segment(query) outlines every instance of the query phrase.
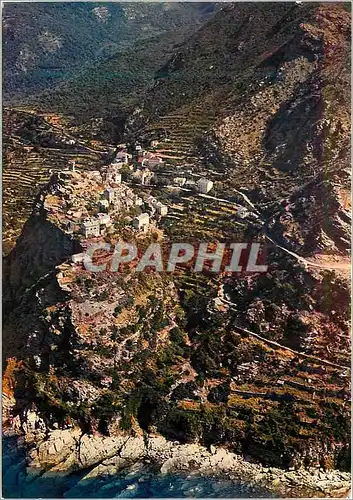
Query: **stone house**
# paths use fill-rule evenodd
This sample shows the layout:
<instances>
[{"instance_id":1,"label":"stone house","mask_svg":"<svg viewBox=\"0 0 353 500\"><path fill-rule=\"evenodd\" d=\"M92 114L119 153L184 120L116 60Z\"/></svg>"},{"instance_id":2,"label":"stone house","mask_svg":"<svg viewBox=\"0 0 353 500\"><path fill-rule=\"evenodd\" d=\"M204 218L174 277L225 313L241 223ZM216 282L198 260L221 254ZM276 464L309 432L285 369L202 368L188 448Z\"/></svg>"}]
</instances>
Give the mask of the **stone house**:
<instances>
[{"instance_id":1,"label":"stone house","mask_svg":"<svg viewBox=\"0 0 353 500\"><path fill-rule=\"evenodd\" d=\"M244 207L240 207L237 211L236 215L240 218L243 219L247 217L249 215L249 211Z\"/></svg>"},{"instance_id":2,"label":"stone house","mask_svg":"<svg viewBox=\"0 0 353 500\"><path fill-rule=\"evenodd\" d=\"M168 207L162 203L152 196L149 196L147 199L148 204L153 208L157 211L156 212L162 216L164 216L166 215L168 211Z\"/></svg>"},{"instance_id":3,"label":"stone house","mask_svg":"<svg viewBox=\"0 0 353 500\"><path fill-rule=\"evenodd\" d=\"M181 187L184 186L187 180L185 177L175 177L173 180L174 185L181 186Z\"/></svg>"},{"instance_id":4,"label":"stone house","mask_svg":"<svg viewBox=\"0 0 353 500\"><path fill-rule=\"evenodd\" d=\"M160 167L164 167L164 163L161 158L158 157L154 158L148 159L144 161L144 165L148 166L150 168Z\"/></svg>"},{"instance_id":5,"label":"stone house","mask_svg":"<svg viewBox=\"0 0 353 500\"><path fill-rule=\"evenodd\" d=\"M103 176L105 182L109 183L112 182L117 184L121 184L121 174L119 170L123 163L119 164L114 163L108 166Z\"/></svg>"},{"instance_id":6,"label":"stone house","mask_svg":"<svg viewBox=\"0 0 353 500\"><path fill-rule=\"evenodd\" d=\"M108 210L109 206L109 201L106 199L102 199L104 200L99 200L98 205L98 206L100 210L106 210L104 211Z\"/></svg>"},{"instance_id":7,"label":"stone house","mask_svg":"<svg viewBox=\"0 0 353 500\"><path fill-rule=\"evenodd\" d=\"M75 254L71 256L71 259L73 263L79 263L83 262L85 253L77 253L79 254Z\"/></svg>"},{"instance_id":8,"label":"stone house","mask_svg":"<svg viewBox=\"0 0 353 500\"><path fill-rule=\"evenodd\" d=\"M211 190L213 186L213 182L203 177L202 177L196 182L197 190L201 193L205 194L207 193Z\"/></svg>"},{"instance_id":9,"label":"stone house","mask_svg":"<svg viewBox=\"0 0 353 500\"><path fill-rule=\"evenodd\" d=\"M153 176L153 173L147 168L143 169L137 169L134 173L133 175L135 179L137 179L143 185L148 185L150 181Z\"/></svg>"},{"instance_id":10,"label":"stone house","mask_svg":"<svg viewBox=\"0 0 353 500\"><path fill-rule=\"evenodd\" d=\"M157 202L154 206L157 212L158 213L162 216L163 216L167 215L168 211L168 207L160 202Z\"/></svg>"},{"instance_id":11,"label":"stone house","mask_svg":"<svg viewBox=\"0 0 353 500\"><path fill-rule=\"evenodd\" d=\"M107 173L107 180L108 182L112 182L117 184L121 184L121 182L122 178L121 173L115 171L111 171Z\"/></svg>"},{"instance_id":12,"label":"stone house","mask_svg":"<svg viewBox=\"0 0 353 500\"><path fill-rule=\"evenodd\" d=\"M149 215L146 213L142 213L142 214L138 216L133 219L132 224L135 229L142 230L146 230L149 224Z\"/></svg>"},{"instance_id":13,"label":"stone house","mask_svg":"<svg viewBox=\"0 0 353 500\"><path fill-rule=\"evenodd\" d=\"M134 200L135 207L136 206L142 206L143 202L142 198L138 197L140 196L135 195Z\"/></svg>"},{"instance_id":14,"label":"stone house","mask_svg":"<svg viewBox=\"0 0 353 500\"><path fill-rule=\"evenodd\" d=\"M131 157L126 151L119 151L116 155L116 160L121 161L126 164L128 164Z\"/></svg>"},{"instance_id":15,"label":"stone house","mask_svg":"<svg viewBox=\"0 0 353 500\"><path fill-rule=\"evenodd\" d=\"M98 219L96 219L91 218L83 221L82 226L82 232L86 238L91 237L98 237L100 234L100 223Z\"/></svg>"},{"instance_id":16,"label":"stone house","mask_svg":"<svg viewBox=\"0 0 353 500\"><path fill-rule=\"evenodd\" d=\"M111 219L109 214L103 213L98 213L97 215L99 222L100 225L106 225L106 226L111 224Z\"/></svg>"}]
</instances>

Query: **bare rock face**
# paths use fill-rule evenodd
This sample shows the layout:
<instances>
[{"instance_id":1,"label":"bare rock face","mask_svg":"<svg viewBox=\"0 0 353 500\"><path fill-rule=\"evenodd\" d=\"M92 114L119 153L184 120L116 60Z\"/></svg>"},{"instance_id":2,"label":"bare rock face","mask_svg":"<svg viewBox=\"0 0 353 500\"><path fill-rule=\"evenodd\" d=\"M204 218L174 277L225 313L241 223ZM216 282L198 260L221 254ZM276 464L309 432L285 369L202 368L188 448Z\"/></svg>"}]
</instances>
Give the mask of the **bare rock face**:
<instances>
[{"instance_id":1,"label":"bare rock face","mask_svg":"<svg viewBox=\"0 0 353 500\"><path fill-rule=\"evenodd\" d=\"M54 468L55 471L61 470L65 471L70 470L69 464L75 465L77 458L78 445L81 434L80 430L68 429L66 430L55 430L50 433L48 438L36 445L29 453L29 466L32 470L37 468L42 469Z\"/></svg>"},{"instance_id":2,"label":"bare rock face","mask_svg":"<svg viewBox=\"0 0 353 500\"><path fill-rule=\"evenodd\" d=\"M145 456L146 452L145 443L142 436L138 437L132 437L127 440L122 447L119 454L122 459L131 459L135 461L141 459Z\"/></svg>"},{"instance_id":3,"label":"bare rock face","mask_svg":"<svg viewBox=\"0 0 353 500\"><path fill-rule=\"evenodd\" d=\"M84 435L81 439L79 445L79 461L83 468L88 467L100 461L111 457L117 454L128 438L123 436L119 437L112 437L90 436Z\"/></svg>"},{"instance_id":4,"label":"bare rock face","mask_svg":"<svg viewBox=\"0 0 353 500\"><path fill-rule=\"evenodd\" d=\"M337 471L324 472L318 469L293 471L285 471L274 468L266 468L247 462L241 457L223 448L215 447L211 451L197 444L180 445L176 442L172 443L159 436L146 436L132 437L122 434L113 438L96 435L82 435L78 429L53 431L38 444L37 448L29 451L27 473L33 480L40 474L44 477L52 477L55 472L59 479L63 478L76 470L91 468L70 492L82 493L98 481L110 488L120 470L128 468L129 474L144 480L144 476L150 474L149 466L159 469L161 474L185 473L199 476L216 475L227 475L231 478L243 481L250 487L264 487L283 495L291 491L303 495L311 491L319 495L340 496L348 491L350 474Z\"/></svg>"}]
</instances>

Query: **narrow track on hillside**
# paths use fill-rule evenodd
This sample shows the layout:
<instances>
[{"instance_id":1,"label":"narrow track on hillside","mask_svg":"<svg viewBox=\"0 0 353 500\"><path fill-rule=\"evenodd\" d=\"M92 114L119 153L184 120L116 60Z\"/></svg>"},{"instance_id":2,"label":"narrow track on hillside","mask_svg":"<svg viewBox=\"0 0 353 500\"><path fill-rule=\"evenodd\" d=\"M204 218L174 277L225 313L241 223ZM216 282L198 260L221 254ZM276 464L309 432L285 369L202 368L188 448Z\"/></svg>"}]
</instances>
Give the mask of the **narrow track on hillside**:
<instances>
[{"instance_id":1,"label":"narrow track on hillside","mask_svg":"<svg viewBox=\"0 0 353 500\"><path fill-rule=\"evenodd\" d=\"M348 262L344 259L340 259L339 261L330 263L322 263L314 262L297 254L297 253L286 248L281 245L274 239L264 230L264 234L267 239L278 248L295 258L299 262L309 267L314 267L319 269L347 271L351 270L351 262ZM266 224L264 220L260 218L261 212L257 208L245 194L237 190L233 190L238 194L242 195L244 199L254 210L259 217L258 221L263 224L264 228ZM200 194L199 196L227 203L232 204L237 207L238 204L229 200L208 195L204 194Z\"/></svg>"},{"instance_id":2,"label":"narrow track on hillside","mask_svg":"<svg viewBox=\"0 0 353 500\"><path fill-rule=\"evenodd\" d=\"M348 369L350 370L350 366L340 365L318 357L314 355L312 355L299 351L293 349L286 346L275 341L270 340L260 335L245 328L235 325L233 325L234 328L241 331L262 341L263 342L275 347L283 349L288 351L296 355L309 359L314 360L326 365L345 370ZM237 305L234 303L223 298L219 297L219 300L230 306L233 310L237 310Z\"/></svg>"}]
</instances>

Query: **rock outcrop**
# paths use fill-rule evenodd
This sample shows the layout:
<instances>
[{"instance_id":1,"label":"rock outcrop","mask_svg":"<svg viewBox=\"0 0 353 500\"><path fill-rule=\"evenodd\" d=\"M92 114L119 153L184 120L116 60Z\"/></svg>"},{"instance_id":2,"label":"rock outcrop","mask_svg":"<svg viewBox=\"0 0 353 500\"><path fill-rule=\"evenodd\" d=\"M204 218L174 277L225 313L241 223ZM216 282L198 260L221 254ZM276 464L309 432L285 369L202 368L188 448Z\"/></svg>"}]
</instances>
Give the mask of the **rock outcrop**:
<instances>
[{"instance_id":1,"label":"rock outcrop","mask_svg":"<svg viewBox=\"0 0 353 500\"><path fill-rule=\"evenodd\" d=\"M78 470L87 470L67 496L76 495L82 496L97 484L110 486L119 472L128 470L130 475L135 471L140 481L153 470L159 470L161 474L193 474L200 477L217 477L240 482L250 491L259 488L292 497L298 495L337 497L346 493L350 485L350 474L337 471L326 472L320 469L283 471L277 468L264 468L257 464L247 462L241 457L225 449L212 446L210 450L197 444L182 444L171 442L160 436L148 435L132 437L125 434L110 438L101 436L83 435L79 429L70 429L65 431L53 430L41 441L37 441L37 447L29 452L29 462L26 470L28 478L35 482L36 476L47 477L64 477Z\"/></svg>"}]
</instances>

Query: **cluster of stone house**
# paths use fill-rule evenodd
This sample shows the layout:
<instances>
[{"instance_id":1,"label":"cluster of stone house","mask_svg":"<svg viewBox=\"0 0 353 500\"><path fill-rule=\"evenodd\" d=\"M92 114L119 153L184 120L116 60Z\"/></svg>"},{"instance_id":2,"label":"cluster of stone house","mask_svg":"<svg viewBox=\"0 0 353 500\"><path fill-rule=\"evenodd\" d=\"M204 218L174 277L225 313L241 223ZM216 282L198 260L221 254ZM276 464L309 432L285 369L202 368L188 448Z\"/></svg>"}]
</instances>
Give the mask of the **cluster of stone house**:
<instances>
[{"instance_id":1,"label":"cluster of stone house","mask_svg":"<svg viewBox=\"0 0 353 500\"><path fill-rule=\"evenodd\" d=\"M173 180L173 184L177 186L182 187L184 186L187 180L187 178L183 177L175 177Z\"/></svg>"},{"instance_id":2,"label":"cluster of stone house","mask_svg":"<svg viewBox=\"0 0 353 500\"><path fill-rule=\"evenodd\" d=\"M163 167L166 165L165 164L161 158L156 154L152 152L146 151L140 151L139 154L138 159L138 163L140 163L142 167L154 168L157 167Z\"/></svg>"},{"instance_id":3,"label":"cluster of stone house","mask_svg":"<svg viewBox=\"0 0 353 500\"><path fill-rule=\"evenodd\" d=\"M102 178L104 182L111 183L120 184L122 179L120 171L120 164L113 163L107 167L103 172L102 170Z\"/></svg>"},{"instance_id":4,"label":"cluster of stone house","mask_svg":"<svg viewBox=\"0 0 353 500\"><path fill-rule=\"evenodd\" d=\"M93 237L97 237L104 233L107 227L111 226L112 221L110 214L107 214L109 209L111 213L118 212L124 208L128 209L134 206L140 206L143 204L143 200L124 186L109 185L104 189L103 198L98 201L98 209L104 210L95 216L86 218L82 223L81 228L82 233L86 238Z\"/></svg>"},{"instance_id":5,"label":"cluster of stone house","mask_svg":"<svg viewBox=\"0 0 353 500\"><path fill-rule=\"evenodd\" d=\"M168 207L160 202L161 201L156 200L153 196L150 196L147 198L147 202L152 208L154 210L160 215L163 216L167 215L168 211Z\"/></svg>"},{"instance_id":6,"label":"cluster of stone house","mask_svg":"<svg viewBox=\"0 0 353 500\"><path fill-rule=\"evenodd\" d=\"M120 192L118 189L109 185L104 191L104 196L105 198L108 202L108 204L114 204L115 202L119 200Z\"/></svg>"},{"instance_id":7,"label":"cluster of stone house","mask_svg":"<svg viewBox=\"0 0 353 500\"><path fill-rule=\"evenodd\" d=\"M138 158L137 160L140 166L133 171L133 178L142 185L149 185L157 181L157 177L153 170L155 167L160 168L166 166L162 159L156 153L148 151L144 151L140 145L136 145L136 150L138 153ZM197 181L189 180L185 177L174 177L171 184L181 187L185 186L185 187L197 190L199 193L206 194L213 188L213 181L201 176ZM109 182L121 183L121 176L117 175L119 170L123 164L128 164L132 156L121 150L116 156L115 162L108 166L105 179ZM170 181L167 179L166 183L170 186ZM152 141L154 144L158 144L158 141ZM163 180L158 176L159 180Z\"/></svg>"},{"instance_id":8,"label":"cluster of stone house","mask_svg":"<svg viewBox=\"0 0 353 500\"><path fill-rule=\"evenodd\" d=\"M83 221L81 228L83 234L86 238L93 237L98 237L100 234L100 226L99 221L95 218L91 217L93 218L88 218Z\"/></svg>"},{"instance_id":9,"label":"cluster of stone house","mask_svg":"<svg viewBox=\"0 0 353 500\"><path fill-rule=\"evenodd\" d=\"M156 167L164 167L164 161L154 153L143 150L141 146L137 145L136 148L138 155L137 161L139 165L135 170L131 164L132 156L125 151L119 151L116 155L114 161L109 165L103 169L102 173L103 181L110 183L112 182L119 184L121 183L121 175L120 171L122 167L127 165L133 172L133 178L139 183L143 185L150 185L155 174L150 170Z\"/></svg>"},{"instance_id":10,"label":"cluster of stone house","mask_svg":"<svg viewBox=\"0 0 353 500\"><path fill-rule=\"evenodd\" d=\"M51 175L55 178L53 195L58 194L63 195L63 199L70 203L72 208L66 212L62 214L59 197L52 196L48 204L48 211L61 222L66 231L72 234L76 231L80 231L85 238L97 238L113 229L109 229L117 215L134 207L141 207L145 204L149 207L148 213L144 212L132 219L132 226L139 231L145 231L149 226L151 217L155 215L161 217L167 215L168 211L167 206L151 196L144 200L133 192L126 184L122 184L121 168L127 165L133 171L131 162L132 156L123 150L117 153L112 163L104 167L100 171L76 172L74 162L66 170ZM134 177L140 180L140 184L149 184L154 174L147 166L163 165L162 160L153 153L146 152L141 153L143 160L140 167L133 173ZM97 214L91 215L93 210Z\"/></svg>"},{"instance_id":11,"label":"cluster of stone house","mask_svg":"<svg viewBox=\"0 0 353 500\"><path fill-rule=\"evenodd\" d=\"M158 176L165 175L165 184L192 189L204 194L208 193L213 187L213 182L207 178L189 179L185 175L192 171L181 171L179 176L173 177L173 172L158 169L164 166L164 162L156 153L142 150L141 146L137 146L139 167L133 167L132 156L124 150L117 152L113 161L108 165L100 170L80 173L76 172L74 163L65 170L58 173L57 188L71 205L75 205L70 215L69 211L59 217L66 230L71 233L79 230L85 238L96 238L112 230L112 223L117 215L123 213L127 214L132 207L141 207L145 204L148 213L144 212L132 219L132 227L139 231L144 231L149 227L151 217L165 217L168 213L168 206L152 196L143 199L133 193L127 185L122 183L122 168L128 166L134 178L142 185L150 185L157 179L153 169L157 168ZM60 207L51 207L59 214ZM150 145L155 148L157 141ZM240 212L239 217L244 216ZM98 212L94 215L89 215L93 213Z\"/></svg>"},{"instance_id":12,"label":"cluster of stone house","mask_svg":"<svg viewBox=\"0 0 353 500\"><path fill-rule=\"evenodd\" d=\"M133 174L134 179L141 183L143 185L149 185L151 182L154 175L149 168L143 168L141 169L137 169Z\"/></svg>"},{"instance_id":13,"label":"cluster of stone house","mask_svg":"<svg viewBox=\"0 0 353 500\"><path fill-rule=\"evenodd\" d=\"M196 190L200 193L205 194L207 194L213 187L213 181L209 180L204 177L202 177L196 181L192 180L189 180L185 177L177 177L173 178L173 185L180 187L184 187Z\"/></svg>"},{"instance_id":14,"label":"cluster of stone house","mask_svg":"<svg viewBox=\"0 0 353 500\"><path fill-rule=\"evenodd\" d=\"M116 162L124 164L128 164L132 157L132 155L128 154L126 151L122 150L117 153L115 157Z\"/></svg>"},{"instance_id":15,"label":"cluster of stone house","mask_svg":"<svg viewBox=\"0 0 353 500\"><path fill-rule=\"evenodd\" d=\"M101 232L111 225L111 219L109 214L103 213L98 213L96 216L87 218L83 220L81 227L81 231L86 238L92 237L96 237L100 236Z\"/></svg>"}]
</instances>

